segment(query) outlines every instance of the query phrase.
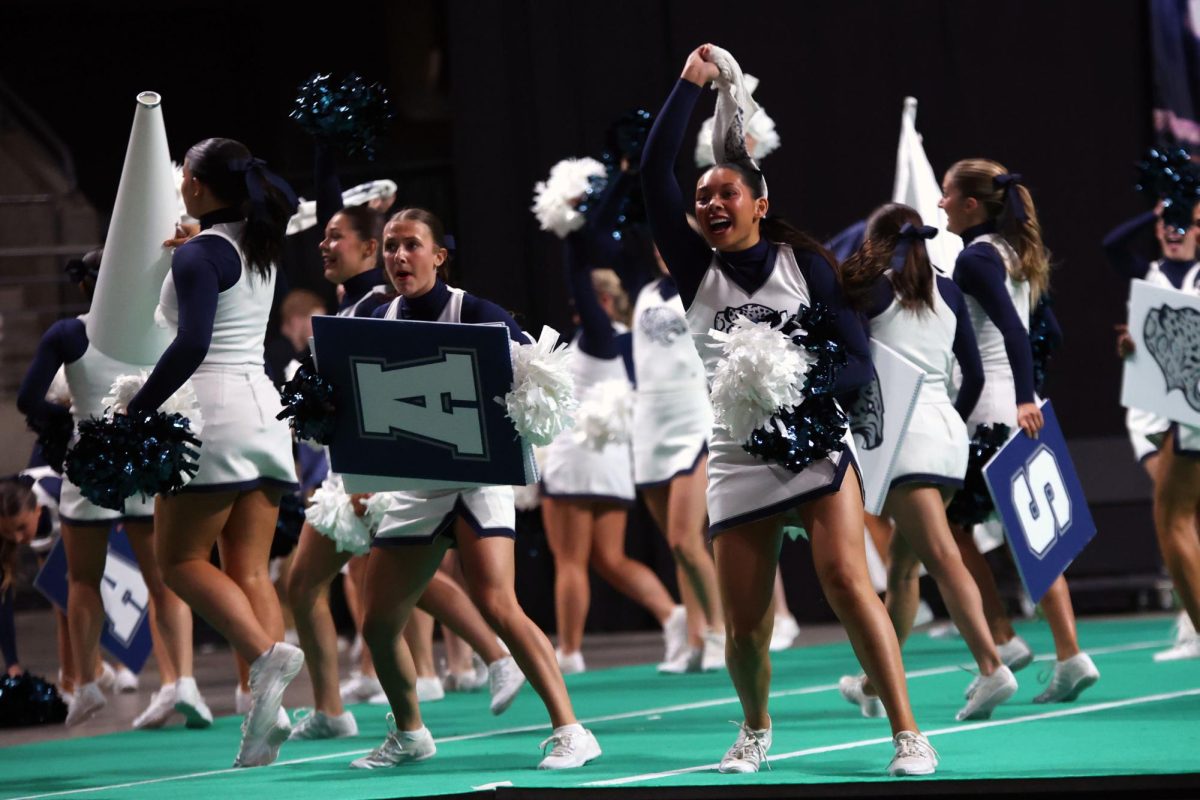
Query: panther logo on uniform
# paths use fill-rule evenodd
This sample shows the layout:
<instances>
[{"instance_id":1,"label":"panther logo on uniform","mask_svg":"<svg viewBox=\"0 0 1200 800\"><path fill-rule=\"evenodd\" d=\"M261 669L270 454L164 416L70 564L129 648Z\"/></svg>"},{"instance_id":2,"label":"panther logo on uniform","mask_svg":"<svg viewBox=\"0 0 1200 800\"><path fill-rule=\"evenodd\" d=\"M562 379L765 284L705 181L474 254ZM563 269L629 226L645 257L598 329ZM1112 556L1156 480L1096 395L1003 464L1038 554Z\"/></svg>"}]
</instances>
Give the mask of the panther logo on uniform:
<instances>
[{"instance_id":1,"label":"panther logo on uniform","mask_svg":"<svg viewBox=\"0 0 1200 800\"><path fill-rule=\"evenodd\" d=\"M663 346L671 346L674 341L688 332L685 320L666 306L654 306L647 309L640 315L638 323L640 329L652 341Z\"/></svg>"},{"instance_id":2,"label":"panther logo on uniform","mask_svg":"<svg viewBox=\"0 0 1200 800\"><path fill-rule=\"evenodd\" d=\"M878 375L874 374L871 382L860 389L848 410L851 431L859 440L864 450L873 450L883 442L884 410L883 397Z\"/></svg>"},{"instance_id":3,"label":"panther logo on uniform","mask_svg":"<svg viewBox=\"0 0 1200 800\"><path fill-rule=\"evenodd\" d=\"M1188 405L1196 411L1200 411L1200 311L1187 307L1175 309L1165 306L1150 309L1145 319L1143 330L1143 338L1147 348L1162 372L1168 392L1177 389L1181 390Z\"/></svg>"},{"instance_id":4,"label":"panther logo on uniform","mask_svg":"<svg viewBox=\"0 0 1200 800\"><path fill-rule=\"evenodd\" d=\"M736 308L728 307L723 311L716 314L714 318L713 328L721 333L732 329L736 320L740 317L745 317L750 321L756 323L767 321L774 322L778 317L777 312L769 307L754 303L749 303Z\"/></svg>"}]
</instances>

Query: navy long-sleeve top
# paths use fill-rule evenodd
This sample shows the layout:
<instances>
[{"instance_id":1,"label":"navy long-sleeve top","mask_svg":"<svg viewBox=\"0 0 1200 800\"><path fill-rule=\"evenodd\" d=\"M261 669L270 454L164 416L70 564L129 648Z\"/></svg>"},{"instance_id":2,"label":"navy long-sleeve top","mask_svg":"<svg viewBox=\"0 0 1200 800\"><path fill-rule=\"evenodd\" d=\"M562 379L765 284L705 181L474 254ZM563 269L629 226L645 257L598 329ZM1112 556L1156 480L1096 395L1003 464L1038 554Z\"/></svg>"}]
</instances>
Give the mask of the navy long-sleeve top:
<instances>
[{"instance_id":1,"label":"navy long-sleeve top","mask_svg":"<svg viewBox=\"0 0 1200 800\"><path fill-rule=\"evenodd\" d=\"M1034 402L1034 386L1032 354L1028 332L1019 317L1007 289L1007 270L998 250L984 242L972 243L982 234L995 232L996 228L994 222L987 222L968 229L961 233L965 246L956 259L953 279L963 293L975 299L1001 334L1015 385L1016 400L1019 404Z\"/></svg>"},{"instance_id":2,"label":"navy long-sleeve top","mask_svg":"<svg viewBox=\"0 0 1200 800\"><path fill-rule=\"evenodd\" d=\"M179 307L177 336L163 354L146 382L129 404L130 411L154 410L162 405L195 371L203 362L211 343L219 294L233 287L242 277L242 260L233 246L220 236L201 236L192 239L177 248L172 259L171 270ZM207 230L215 224L240 221L244 218L236 208L223 208L202 216L200 220L201 230Z\"/></svg>"},{"instance_id":3,"label":"navy long-sleeve top","mask_svg":"<svg viewBox=\"0 0 1200 800\"><path fill-rule=\"evenodd\" d=\"M592 282L589 252L584 231L578 231L569 235L564 242L564 265L568 284L580 322L577 346L583 352L597 359L606 359L622 358L631 382L635 380L632 349L632 337L630 333L618 333L607 313L601 305Z\"/></svg>"},{"instance_id":4,"label":"navy long-sleeve top","mask_svg":"<svg viewBox=\"0 0 1200 800\"><path fill-rule=\"evenodd\" d=\"M511 341L526 345L530 341L508 312L493 302L465 293L462 302L460 322L466 324L503 323L508 329ZM399 319L436 322L450 299L451 293L446 283L439 277L429 291L417 297L400 297ZM389 303L375 309L372 315L376 318L385 318Z\"/></svg>"},{"instance_id":5,"label":"navy long-sleeve top","mask_svg":"<svg viewBox=\"0 0 1200 800\"><path fill-rule=\"evenodd\" d=\"M676 284L685 307L692 304L705 274L713 260L713 249L686 223L683 193L673 173L687 125L702 88L682 78L676 84L654 123L643 151L641 169L647 216L658 248ZM848 357L847 364L840 370L834 385L834 395L841 395L868 383L873 378L867 338L855 313L847 306L833 267L818 253L796 249L795 259L806 282L812 301L824 304L835 314L834 325ZM765 284L775 266L776 245L763 240L741 252L719 252L718 266L745 291L751 292Z\"/></svg>"},{"instance_id":6,"label":"navy long-sleeve top","mask_svg":"<svg viewBox=\"0 0 1200 800\"><path fill-rule=\"evenodd\" d=\"M76 317L57 321L47 330L40 341L34 357L21 382L17 396L18 410L32 421L49 422L59 417L70 418L68 409L46 400L45 396L58 370L62 365L72 363L83 356L89 344L84 321Z\"/></svg>"},{"instance_id":7,"label":"navy long-sleeve top","mask_svg":"<svg viewBox=\"0 0 1200 800\"><path fill-rule=\"evenodd\" d=\"M1154 234L1157 217L1154 211L1149 211L1120 224L1105 236L1102 245L1106 258L1119 276L1129 279L1144 279L1148 273L1150 266L1158 257L1158 243ZM1176 289L1183 289L1182 283L1186 273L1194 266L1195 261L1167 259L1163 258L1158 268Z\"/></svg>"},{"instance_id":8,"label":"navy long-sleeve top","mask_svg":"<svg viewBox=\"0 0 1200 800\"><path fill-rule=\"evenodd\" d=\"M970 316L962 293L951 279L935 274L935 289L955 315L956 323L955 334L952 344L952 351L959 365L962 379L958 394L954 403L956 411L964 421L968 418L982 392L984 381L984 371ZM869 290L867 304L863 313L868 320L877 316L890 307L895 298L894 286L886 275L880 275Z\"/></svg>"}]
</instances>

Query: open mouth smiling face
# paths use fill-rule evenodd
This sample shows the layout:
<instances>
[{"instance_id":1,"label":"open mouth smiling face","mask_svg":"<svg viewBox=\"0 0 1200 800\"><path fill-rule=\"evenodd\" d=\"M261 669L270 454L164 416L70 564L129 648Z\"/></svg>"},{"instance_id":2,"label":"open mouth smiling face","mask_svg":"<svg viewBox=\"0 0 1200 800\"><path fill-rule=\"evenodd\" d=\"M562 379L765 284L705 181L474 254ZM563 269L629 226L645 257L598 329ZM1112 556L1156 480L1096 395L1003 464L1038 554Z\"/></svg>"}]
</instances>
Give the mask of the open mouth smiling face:
<instances>
[{"instance_id":1,"label":"open mouth smiling face","mask_svg":"<svg viewBox=\"0 0 1200 800\"><path fill-rule=\"evenodd\" d=\"M711 246L719 250L740 250L752 245L756 242L757 221L765 212L765 199L756 199L740 174L733 169L718 167L704 173L697 184L695 199L695 211L701 234Z\"/></svg>"}]
</instances>

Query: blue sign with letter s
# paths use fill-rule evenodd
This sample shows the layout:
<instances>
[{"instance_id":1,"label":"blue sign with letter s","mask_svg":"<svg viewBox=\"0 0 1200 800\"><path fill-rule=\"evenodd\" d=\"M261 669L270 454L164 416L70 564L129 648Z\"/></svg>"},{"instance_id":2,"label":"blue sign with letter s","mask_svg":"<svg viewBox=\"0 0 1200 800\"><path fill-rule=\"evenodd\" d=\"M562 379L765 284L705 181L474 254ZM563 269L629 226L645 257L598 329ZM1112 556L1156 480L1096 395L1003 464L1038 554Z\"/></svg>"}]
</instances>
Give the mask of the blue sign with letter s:
<instances>
[{"instance_id":1,"label":"blue sign with letter s","mask_svg":"<svg viewBox=\"0 0 1200 800\"><path fill-rule=\"evenodd\" d=\"M1041 404L1045 424L1037 440L1031 439L1019 430L984 467L984 475L1023 582L1032 599L1037 602L1091 540L1097 532L1065 441L1049 400Z\"/></svg>"}]
</instances>

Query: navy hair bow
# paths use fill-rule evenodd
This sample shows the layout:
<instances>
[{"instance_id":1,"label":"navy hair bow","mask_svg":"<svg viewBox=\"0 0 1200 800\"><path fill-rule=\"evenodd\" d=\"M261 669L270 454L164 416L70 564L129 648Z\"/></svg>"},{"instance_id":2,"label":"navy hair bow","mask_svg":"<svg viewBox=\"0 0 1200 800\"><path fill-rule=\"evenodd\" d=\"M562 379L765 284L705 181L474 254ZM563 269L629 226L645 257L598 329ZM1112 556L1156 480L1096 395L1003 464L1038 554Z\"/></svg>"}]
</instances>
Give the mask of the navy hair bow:
<instances>
[{"instance_id":1,"label":"navy hair bow","mask_svg":"<svg viewBox=\"0 0 1200 800\"><path fill-rule=\"evenodd\" d=\"M266 199L265 184L269 182L283 194L287 201L289 213L294 213L298 204L298 200L290 185L279 176L268 169L264 160L251 156L230 161L228 166L230 171L244 173L246 185L252 208L252 214L256 216L264 216L266 212Z\"/></svg>"},{"instance_id":2,"label":"navy hair bow","mask_svg":"<svg viewBox=\"0 0 1200 800\"><path fill-rule=\"evenodd\" d=\"M915 226L910 223L905 223L901 228L898 235L898 240L889 267L896 273L901 273L912 246L916 241L932 239L939 233L936 227L924 225L920 226Z\"/></svg>"},{"instance_id":3,"label":"navy hair bow","mask_svg":"<svg viewBox=\"0 0 1200 800\"><path fill-rule=\"evenodd\" d=\"M456 242L454 236L450 234L445 234L443 245L445 249L449 251L449 253L453 255L456 249Z\"/></svg>"},{"instance_id":4,"label":"navy hair bow","mask_svg":"<svg viewBox=\"0 0 1200 800\"><path fill-rule=\"evenodd\" d=\"M1010 214L1017 220L1022 222L1027 221L1028 217L1024 204L1019 193L1012 190L1022 184L1022 175L1014 173L1008 173L994 176L994 185L1003 190L1005 200Z\"/></svg>"}]
</instances>

